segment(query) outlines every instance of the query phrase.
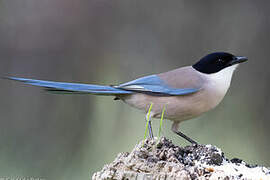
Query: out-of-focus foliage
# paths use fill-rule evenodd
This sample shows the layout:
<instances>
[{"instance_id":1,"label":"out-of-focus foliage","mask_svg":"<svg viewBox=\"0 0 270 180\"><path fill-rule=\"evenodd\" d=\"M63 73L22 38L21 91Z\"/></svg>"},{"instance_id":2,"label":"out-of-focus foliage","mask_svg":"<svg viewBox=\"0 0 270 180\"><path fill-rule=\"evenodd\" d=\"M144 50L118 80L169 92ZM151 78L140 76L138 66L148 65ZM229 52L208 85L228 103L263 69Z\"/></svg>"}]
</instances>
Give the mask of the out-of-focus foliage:
<instances>
[{"instance_id":1,"label":"out-of-focus foliage","mask_svg":"<svg viewBox=\"0 0 270 180\"><path fill-rule=\"evenodd\" d=\"M269 119L270 98L269 93L270 80L269 59L270 20L269 1L192 1L188 0L174 1L150 0L146 1L116 0L112 1L98 0L0 0L0 74L48 80L106 84L116 84L149 74L162 72L193 63L206 54L215 51L226 51L249 57L248 63L242 64L234 75L231 88L223 102L214 110L199 118L182 123L181 130L201 143L210 143L221 147L227 156L243 158L248 162L270 166ZM99 97L83 95L53 95L36 88L0 79L0 177L13 176L42 177L48 179L89 179L92 173L100 169L107 162L112 161L118 152L129 151L137 142L143 138L145 125L144 114L125 105L119 101L112 101L113 97ZM175 143L186 144L183 140L175 136L170 130L171 123L164 120L164 135L172 139ZM154 132L157 136L159 122L154 121Z\"/></svg>"}]
</instances>

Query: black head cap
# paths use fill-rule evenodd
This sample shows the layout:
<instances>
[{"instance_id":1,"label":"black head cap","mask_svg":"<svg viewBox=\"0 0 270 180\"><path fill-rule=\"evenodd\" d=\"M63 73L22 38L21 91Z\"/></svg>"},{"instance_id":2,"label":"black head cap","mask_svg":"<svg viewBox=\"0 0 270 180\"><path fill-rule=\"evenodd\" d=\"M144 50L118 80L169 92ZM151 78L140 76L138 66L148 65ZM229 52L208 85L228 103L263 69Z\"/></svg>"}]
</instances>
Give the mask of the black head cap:
<instances>
[{"instance_id":1,"label":"black head cap","mask_svg":"<svg viewBox=\"0 0 270 180\"><path fill-rule=\"evenodd\" d=\"M223 52L216 52L207 55L201 59L195 64L192 67L198 71L204 73L209 74L218 72L223 69L232 65L247 61L247 58L242 56L235 56L229 53Z\"/></svg>"}]
</instances>

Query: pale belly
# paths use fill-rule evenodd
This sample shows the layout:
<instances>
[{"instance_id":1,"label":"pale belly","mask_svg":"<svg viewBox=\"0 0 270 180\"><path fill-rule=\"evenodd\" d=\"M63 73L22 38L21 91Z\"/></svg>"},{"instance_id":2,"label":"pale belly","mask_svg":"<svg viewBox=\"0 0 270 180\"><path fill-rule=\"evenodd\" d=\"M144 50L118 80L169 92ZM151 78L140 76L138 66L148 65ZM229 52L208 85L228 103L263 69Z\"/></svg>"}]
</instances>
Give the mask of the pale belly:
<instances>
[{"instance_id":1,"label":"pale belly","mask_svg":"<svg viewBox=\"0 0 270 180\"><path fill-rule=\"evenodd\" d=\"M168 96L164 97L158 96L152 96L144 94L139 93L126 96L121 98L124 102L138 109L143 110L146 114L152 102L152 109L153 117L157 118L161 117L162 111L165 106L165 111L164 118L174 121L182 121L196 117L203 113L208 111L217 106L223 98L225 94L218 94L208 91L201 91L193 94L181 96Z\"/></svg>"}]
</instances>

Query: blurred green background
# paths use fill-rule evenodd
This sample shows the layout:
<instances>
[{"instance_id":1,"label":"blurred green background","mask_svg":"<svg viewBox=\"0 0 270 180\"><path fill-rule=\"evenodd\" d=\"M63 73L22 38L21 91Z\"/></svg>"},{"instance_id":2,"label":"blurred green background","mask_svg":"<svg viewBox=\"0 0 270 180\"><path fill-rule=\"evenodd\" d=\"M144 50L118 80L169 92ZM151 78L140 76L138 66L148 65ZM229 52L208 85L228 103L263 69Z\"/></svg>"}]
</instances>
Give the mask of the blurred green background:
<instances>
[{"instance_id":1,"label":"blurred green background","mask_svg":"<svg viewBox=\"0 0 270 180\"><path fill-rule=\"evenodd\" d=\"M196 119L181 124L181 130L199 142L205 144L213 144L221 148L229 158L236 157L244 159L249 163L270 166L269 117L270 97L269 93L270 83L269 57L270 23L270 1L196 1L184 0L180 1L138 0L107 1L103 0L0 0L0 74L48 80L105 84L116 84L134 79L141 76L168 71L186 65L190 65L206 54L216 51L226 51L249 58L248 63L242 64L234 75L231 87L223 102L214 110ZM40 89L5 80L0 80L0 176L22 176L61 180L68 179L88 179L106 163L111 162L119 152L129 151L143 138L145 123L143 114L119 101L112 101L113 97L100 97L84 95L55 95L44 92ZM185 141L179 138L170 131L171 122L165 120L163 134L179 145L187 145ZM154 130L157 135L159 121L154 121Z\"/></svg>"}]
</instances>

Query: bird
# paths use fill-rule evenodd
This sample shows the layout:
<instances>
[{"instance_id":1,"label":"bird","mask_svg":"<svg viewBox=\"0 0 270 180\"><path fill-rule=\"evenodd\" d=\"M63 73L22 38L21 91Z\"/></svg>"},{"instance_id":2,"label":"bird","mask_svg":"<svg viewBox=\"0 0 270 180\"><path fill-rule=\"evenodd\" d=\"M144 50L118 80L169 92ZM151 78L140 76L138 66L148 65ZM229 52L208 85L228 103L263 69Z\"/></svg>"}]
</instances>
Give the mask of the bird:
<instances>
[{"instance_id":1,"label":"bird","mask_svg":"<svg viewBox=\"0 0 270 180\"><path fill-rule=\"evenodd\" d=\"M209 111L217 106L222 101L230 86L232 77L235 70L239 64L248 60L248 58L243 56L237 56L227 52L214 52L203 57L193 65L181 67L167 72L145 76L128 82L117 85L106 85L86 84L48 81L7 76L8 79L22 82L26 84L43 87L47 91L55 93L72 93L113 96L115 100L121 100L125 103L150 115L148 120L149 124L148 129L150 138L153 138L151 123L151 118L160 118L165 107L164 118L172 121L171 130L178 135L188 141L192 144L197 145L197 142L183 133L179 129L179 124L184 121L197 117L204 113ZM147 111L151 105L151 112Z\"/></svg>"}]
</instances>

